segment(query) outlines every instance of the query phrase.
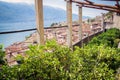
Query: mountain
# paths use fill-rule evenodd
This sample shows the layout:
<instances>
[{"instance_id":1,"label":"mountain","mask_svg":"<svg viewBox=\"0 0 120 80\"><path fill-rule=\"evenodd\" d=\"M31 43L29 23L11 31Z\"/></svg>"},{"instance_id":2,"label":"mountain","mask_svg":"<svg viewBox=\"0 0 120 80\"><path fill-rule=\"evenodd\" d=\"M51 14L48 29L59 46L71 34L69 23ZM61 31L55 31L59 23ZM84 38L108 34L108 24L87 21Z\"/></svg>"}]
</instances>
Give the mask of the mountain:
<instances>
[{"instance_id":1,"label":"mountain","mask_svg":"<svg viewBox=\"0 0 120 80\"><path fill-rule=\"evenodd\" d=\"M33 6L27 4L19 3L21 4L16 3L12 3L2 2L0 0L0 22L13 22L24 21L28 21L35 20L35 11Z\"/></svg>"},{"instance_id":2,"label":"mountain","mask_svg":"<svg viewBox=\"0 0 120 80\"><path fill-rule=\"evenodd\" d=\"M20 22L31 21L35 21L35 10L34 5L31 5L23 3L9 3L0 1L0 23L11 22ZM48 23L52 21L54 22L55 20L55 22L66 21L66 11L62 9L58 8L56 8L48 6L44 6L44 18L45 22L49 22ZM76 14L75 14L73 14L73 19L76 19L77 21L78 17ZM83 16L83 19L88 18L88 17Z\"/></svg>"}]
</instances>

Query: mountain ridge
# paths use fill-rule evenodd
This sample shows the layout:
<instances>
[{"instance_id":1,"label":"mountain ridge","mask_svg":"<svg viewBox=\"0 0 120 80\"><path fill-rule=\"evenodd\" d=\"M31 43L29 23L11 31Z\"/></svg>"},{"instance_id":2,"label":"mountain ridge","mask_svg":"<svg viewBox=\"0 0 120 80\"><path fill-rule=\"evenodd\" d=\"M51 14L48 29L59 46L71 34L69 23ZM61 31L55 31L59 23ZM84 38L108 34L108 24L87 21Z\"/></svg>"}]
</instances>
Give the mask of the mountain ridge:
<instances>
[{"instance_id":1,"label":"mountain ridge","mask_svg":"<svg viewBox=\"0 0 120 80\"><path fill-rule=\"evenodd\" d=\"M31 5L23 3L11 3L0 1L0 23L13 22L24 22L29 21L33 21L37 20L34 18L36 17L35 14L35 10L34 5ZM56 8L48 6L44 6L44 20L48 22L53 21L53 22L56 21L54 22L58 21L56 22L66 21L66 11L60 8ZM77 20L78 18L79 17L75 14L73 14L73 20ZM83 19L89 18L90 17L83 16Z\"/></svg>"}]
</instances>

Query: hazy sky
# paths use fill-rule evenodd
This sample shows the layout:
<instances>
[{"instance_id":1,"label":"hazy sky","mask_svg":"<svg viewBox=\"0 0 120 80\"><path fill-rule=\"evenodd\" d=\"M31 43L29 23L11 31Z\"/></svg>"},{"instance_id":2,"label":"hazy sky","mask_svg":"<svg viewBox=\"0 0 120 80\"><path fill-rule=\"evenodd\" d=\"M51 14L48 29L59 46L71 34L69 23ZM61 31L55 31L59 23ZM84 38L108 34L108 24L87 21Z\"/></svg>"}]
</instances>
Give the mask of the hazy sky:
<instances>
[{"instance_id":1,"label":"hazy sky","mask_svg":"<svg viewBox=\"0 0 120 80\"><path fill-rule=\"evenodd\" d=\"M54 7L62 8L62 9L66 10L66 2L63 0L43 0L43 4L46 5ZM83 8L83 16L87 16L94 17L98 15L102 15L100 14L106 12L106 11L94 9L87 8ZM22 2L30 4L34 4L34 0L0 0L1 1L11 2L16 3L16 2L19 3L24 3ZM113 2L109 2L97 0L92 0L90 1L95 1L96 3L103 4L113 5L115 3ZM73 4L73 13L78 14L78 7L77 9L76 4Z\"/></svg>"}]
</instances>

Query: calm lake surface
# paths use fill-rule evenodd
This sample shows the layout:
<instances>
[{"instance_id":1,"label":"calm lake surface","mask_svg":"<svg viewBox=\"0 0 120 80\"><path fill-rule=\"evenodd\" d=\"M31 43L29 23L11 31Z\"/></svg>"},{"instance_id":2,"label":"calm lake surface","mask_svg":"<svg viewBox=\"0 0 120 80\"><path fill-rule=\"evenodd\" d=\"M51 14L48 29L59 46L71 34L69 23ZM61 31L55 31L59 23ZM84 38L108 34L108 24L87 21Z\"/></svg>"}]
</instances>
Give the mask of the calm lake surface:
<instances>
[{"instance_id":1,"label":"calm lake surface","mask_svg":"<svg viewBox=\"0 0 120 80\"><path fill-rule=\"evenodd\" d=\"M4 48L7 47L16 42L19 42L24 40L26 39L24 38L28 36L34 32L36 31L32 31L30 32L23 32L19 33L5 34L0 34L0 44L4 45ZM19 30L28 29L35 28L35 22L19 22L15 23L0 23L0 32L11 31Z\"/></svg>"},{"instance_id":2,"label":"calm lake surface","mask_svg":"<svg viewBox=\"0 0 120 80\"><path fill-rule=\"evenodd\" d=\"M26 37L35 32L36 31L31 31L29 32L22 32L18 33L6 34L0 34L0 45L1 43L4 47L5 48L16 42L19 42L25 40ZM11 31L20 30L29 29L36 28L36 22L34 21L30 21L32 22L21 22L7 23L0 23L0 32ZM62 22L66 20L51 20L53 21L49 20L45 20L44 25L45 27L49 27L54 21L54 23L57 22Z\"/></svg>"}]
</instances>

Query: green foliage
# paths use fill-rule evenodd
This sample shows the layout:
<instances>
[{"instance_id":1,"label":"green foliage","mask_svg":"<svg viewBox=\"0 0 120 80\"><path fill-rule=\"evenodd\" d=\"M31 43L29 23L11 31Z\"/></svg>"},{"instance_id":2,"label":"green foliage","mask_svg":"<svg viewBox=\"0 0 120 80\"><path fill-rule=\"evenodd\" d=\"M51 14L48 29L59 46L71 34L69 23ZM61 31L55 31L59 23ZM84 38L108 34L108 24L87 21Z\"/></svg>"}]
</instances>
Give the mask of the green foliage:
<instances>
[{"instance_id":1,"label":"green foliage","mask_svg":"<svg viewBox=\"0 0 120 80\"><path fill-rule=\"evenodd\" d=\"M107 32L103 33L98 36L94 38L90 41L89 45L97 45L104 44L104 45L112 47L117 48L118 44L120 41L120 30L119 29L111 28L113 29L109 29Z\"/></svg>"},{"instance_id":2,"label":"green foliage","mask_svg":"<svg viewBox=\"0 0 120 80\"><path fill-rule=\"evenodd\" d=\"M120 52L119 52L115 49L114 48L106 47L102 45L98 46L94 45L92 46L86 46L83 48L79 48L75 50L75 53L80 54L78 55L80 59L81 57L80 61L82 62L82 67L83 67L81 75L82 77L82 79L89 80L113 80L116 78L114 77L117 69L119 68L120 64Z\"/></svg>"},{"instance_id":3,"label":"green foliage","mask_svg":"<svg viewBox=\"0 0 120 80\"><path fill-rule=\"evenodd\" d=\"M52 23L51 26L52 27L58 24L59 23Z\"/></svg>"},{"instance_id":4,"label":"green foliage","mask_svg":"<svg viewBox=\"0 0 120 80\"><path fill-rule=\"evenodd\" d=\"M120 49L117 49L117 45L120 41L120 30L116 29L111 29L106 32L92 39L90 43L82 48L76 47L74 51L65 46L61 46L56 43L57 42L53 40L49 41L44 45L31 45L29 49L26 53L26 55L25 57L18 55L16 58L16 59L19 64L20 65L11 66L11 67L6 65L2 66L0 71L0 80L115 80L118 76L119 78L118 73L117 75L120 65ZM3 56L4 58L4 53L2 49L2 46L0 46L0 61L4 61Z\"/></svg>"},{"instance_id":5,"label":"green foliage","mask_svg":"<svg viewBox=\"0 0 120 80\"><path fill-rule=\"evenodd\" d=\"M24 61L24 57L19 54L18 53L17 57L15 57L18 64L22 64Z\"/></svg>"},{"instance_id":6,"label":"green foliage","mask_svg":"<svg viewBox=\"0 0 120 80\"><path fill-rule=\"evenodd\" d=\"M94 22L95 20L95 18L91 19L91 22Z\"/></svg>"},{"instance_id":7,"label":"green foliage","mask_svg":"<svg viewBox=\"0 0 120 80\"><path fill-rule=\"evenodd\" d=\"M39 46L41 45L30 46L30 50L27 51L25 57L19 56L18 55L17 60L22 60L23 62L22 64L10 67L8 66L3 66L0 75L0 80L2 79L3 80L115 80L115 74L120 64L120 50L116 50L115 48L105 47L104 45L96 46L97 45L89 46L89 45L82 48L76 47L75 51L73 51L67 47L58 45L55 41L49 41L44 45Z\"/></svg>"},{"instance_id":8,"label":"green foliage","mask_svg":"<svg viewBox=\"0 0 120 80\"><path fill-rule=\"evenodd\" d=\"M5 53L3 50L3 46L1 45L0 45L0 65L6 64L5 63L4 59Z\"/></svg>"},{"instance_id":9,"label":"green foliage","mask_svg":"<svg viewBox=\"0 0 120 80\"><path fill-rule=\"evenodd\" d=\"M113 13L114 12L109 12L106 14L105 15L107 18L108 19L112 17Z\"/></svg>"}]
</instances>

